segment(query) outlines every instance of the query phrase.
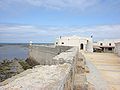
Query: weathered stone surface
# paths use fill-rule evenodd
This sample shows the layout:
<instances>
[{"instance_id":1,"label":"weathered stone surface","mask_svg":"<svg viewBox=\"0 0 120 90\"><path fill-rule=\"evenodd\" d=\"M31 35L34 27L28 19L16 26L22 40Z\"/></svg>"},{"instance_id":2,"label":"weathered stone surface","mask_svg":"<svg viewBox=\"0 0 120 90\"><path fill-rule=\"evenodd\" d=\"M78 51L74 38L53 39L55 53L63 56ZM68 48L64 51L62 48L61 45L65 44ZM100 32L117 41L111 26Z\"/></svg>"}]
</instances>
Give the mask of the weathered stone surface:
<instances>
[{"instance_id":1,"label":"weathered stone surface","mask_svg":"<svg viewBox=\"0 0 120 90\"><path fill-rule=\"evenodd\" d=\"M21 77L17 78L13 81L8 83L7 85L0 87L0 90L63 90L65 88L66 88L65 90L71 90L71 81L70 76L71 78L70 74L71 66L70 64L61 64L63 65L58 65L46 66L48 65L44 66L37 66L32 69L27 70L23 73L27 73Z\"/></svg>"},{"instance_id":2,"label":"weathered stone surface","mask_svg":"<svg viewBox=\"0 0 120 90\"><path fill-rule=\"evenodd\" d=\"M29 57L33 58L32 60L40 64L41 65L36 66L32 69L30 69L19 74L1 83L1 85L5 85L1 87L0 86L0 90L27 90L65 90L86 90L87 88L86 84L85 67L85 60L84 56L80 53L77 47L74 47L68 50L67 49L65 50L60 49L54 52L54 50L52 47L52 51L51 49L47 47L43 48L38 46L31 46L30 53L29 52ZM47 55L45 54L46 52L47 51L49 51ZM61 52L59 55L58 51ZM51 56L51 54L52 54L54 55ZM49 52L51 51L51 53ZM50 55L50 58L49 56ZM49 66L50 65L52 66Z\"/></svg>"},{"instance_id":3,"label":"weathered stone surface","mask_svg":"<svg viewBox=\"0 0 120 90\"><path fill-rule=\"evenodd\" d=\"M87 90L86 83L86 78L85 74L81 73L82 74L79 73L77 74L75 74L75 85L74 89L77 90Z\"/></svg>"},{"instance_id":4,"label":"weathered stone surface","mask_svg":"<svg viewBox=\"0 0 120 90\"><path fill-rule=\"evenodd\" d=\"M54 64L64 63L68 63L72 64L76 62L78 57L78 49L79 48L76 47L72 48L68 50L67 51L60 54L54 57L53 56L53 60Z\"/></svg>"},{"instance_id":5,"label":"weathered stone surface","mask_svg":"<svg viewBox=\"0 0 120 90\"><path fill-rule=\"evenodd\" d=\"M36 62L41 65L51 65L52 63L52 58L57 55L61 53L62 52L64 52L69 49L73 47L65 46L59 46L53 47L47 46L35 45L31 45L29 48L29 59L31 62L35 62L36 65Z\"/></svg>"},{"instance_id":6,"label":"weathered stone surface","mask_svg":"<svg viewBox=\"0 0 120 90\"><path fill-rule=\"evenodd\" d=\"M79 54L78 49L79 48L75 47L73 48L72 48L66 51L67 52L62 52L62 53L54 57L53 58L53 63L56 64L60 64L67 63L71 64L72 69L71 70L71 75L72 85L71 83L72 89L74 89L75 81L75 74L77 71L77 67L76 66L78 58L78 52Z\"/></svg>"}]
</instances>

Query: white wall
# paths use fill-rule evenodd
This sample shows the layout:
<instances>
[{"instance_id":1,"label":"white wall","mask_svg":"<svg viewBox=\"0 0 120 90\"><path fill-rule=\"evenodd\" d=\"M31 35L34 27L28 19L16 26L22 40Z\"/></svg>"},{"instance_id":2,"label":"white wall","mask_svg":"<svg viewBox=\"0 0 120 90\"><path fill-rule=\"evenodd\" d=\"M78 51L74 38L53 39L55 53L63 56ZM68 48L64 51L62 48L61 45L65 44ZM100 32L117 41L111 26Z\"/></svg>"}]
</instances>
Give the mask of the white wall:
<instances>
[{"instance_id":1,"label":"white wall","mask_svg":"<svg viewBox=\"0 0 120 90\"><path fill-rule=\"evenodd\" d=\"M89 52L93 52L93 42L92 38L90 38L87 45L87 51Z\"/></svg>"},{"instance_id":2,"label":"white wall","mask_svg":"<svg viewBox=\"0 0 120 90\"><path fill-rule=\"evenodd\" d=\"M87 38L75 36L70 36L72 37L61 37L56 40L56 41L58 44L55 43L56 47L57 45L60 46L75 46L79 47L79 51L82 43L83 45L83 49L84 51L93 52L93 42L91 38ZM62 44L63 43L65 44Z\"/></svg>"},{"instance_id":3,"label":"white wall","mask_svg":"<svg viewBox=\"0 0 120 90\"><path fill-rule=\"evenodd\" d=\"M109 44L111 43L111 46L116 47L115 46L115 43L120 42L120 39L116 39L110 40L112 39L105 39L107 40L99 41L98 40L97 45L100 46L102 45L100 45L102 42L103 45L101 46L110 46Z\"/></svg>"},{"instance_id":4,"label":"white wall","mask_svg":"<svg viewBox=\"0 0 120 90\"><path fill-rule=\"evenodd\" d=\"M120 56L120 43L116 43L115 46L115 53L119 55L117 56Z\"/></svg>"}]
</instances>

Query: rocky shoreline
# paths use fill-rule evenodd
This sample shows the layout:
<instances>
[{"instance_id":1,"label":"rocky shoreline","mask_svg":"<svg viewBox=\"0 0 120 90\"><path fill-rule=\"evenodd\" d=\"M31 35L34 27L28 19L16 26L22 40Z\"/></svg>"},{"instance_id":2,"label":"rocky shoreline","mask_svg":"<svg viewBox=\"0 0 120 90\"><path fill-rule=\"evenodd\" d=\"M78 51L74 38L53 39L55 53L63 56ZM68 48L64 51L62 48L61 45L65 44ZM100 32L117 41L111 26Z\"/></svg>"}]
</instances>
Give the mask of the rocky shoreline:
<instances>
[{"instance_id":1,"label":"rocky shoreline","mask_svg":"<svg viewBox=\"0 0 120 90\"><path fill-rule=\"evenodd\" d=\"M0 62L0 82L1 82L9 78L11 78L11 77L16 75L24 71L25 70L30 69L28 68L32 68L32 66L27 63L27 60L26 62L27 58L26 60L20 59L15 58L12 60L7 60L7 59Z\"/></svg>"}]
</instances>

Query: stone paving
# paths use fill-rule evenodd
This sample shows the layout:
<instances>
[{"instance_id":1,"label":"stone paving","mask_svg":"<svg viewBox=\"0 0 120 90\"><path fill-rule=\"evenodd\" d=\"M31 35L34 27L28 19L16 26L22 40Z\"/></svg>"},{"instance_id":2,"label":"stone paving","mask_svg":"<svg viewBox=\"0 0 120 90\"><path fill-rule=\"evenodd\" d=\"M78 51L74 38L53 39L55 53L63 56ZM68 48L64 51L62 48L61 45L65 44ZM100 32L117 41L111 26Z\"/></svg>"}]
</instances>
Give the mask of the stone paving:
<instances>
[{"instance_id":1,"label":"stone paving","mask_svg":"<svg viewBox=\"0 0 120 90\"><path fill-rule=\"evenodd\" d=\"M100 73L103 79L107 82L109 90L120 90L120 57L119 57L116 55L112 53L84 53L85 56L87 60L91 62L97 69Z\"/></svg>"}]
</instances>

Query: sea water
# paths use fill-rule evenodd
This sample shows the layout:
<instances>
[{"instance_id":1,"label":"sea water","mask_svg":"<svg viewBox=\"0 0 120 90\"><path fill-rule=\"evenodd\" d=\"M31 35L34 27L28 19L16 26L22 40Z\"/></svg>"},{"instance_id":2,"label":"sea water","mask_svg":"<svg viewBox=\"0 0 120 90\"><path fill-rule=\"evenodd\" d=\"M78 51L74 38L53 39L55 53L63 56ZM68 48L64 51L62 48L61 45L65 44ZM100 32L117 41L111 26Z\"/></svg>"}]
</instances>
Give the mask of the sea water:
<instances>
[{"instance_id":1,"label":"sea water","mask_svg":"<svg viewBox=\"0 0 120 90\"><path fill-rule=\"evenodd\" d=\"M21 59L26 59L28 56L28 44L3 44L1 45L0 46L0 61L7 59L8 60L13 60L14 58Z\"/></svg>"}]
</instances>

